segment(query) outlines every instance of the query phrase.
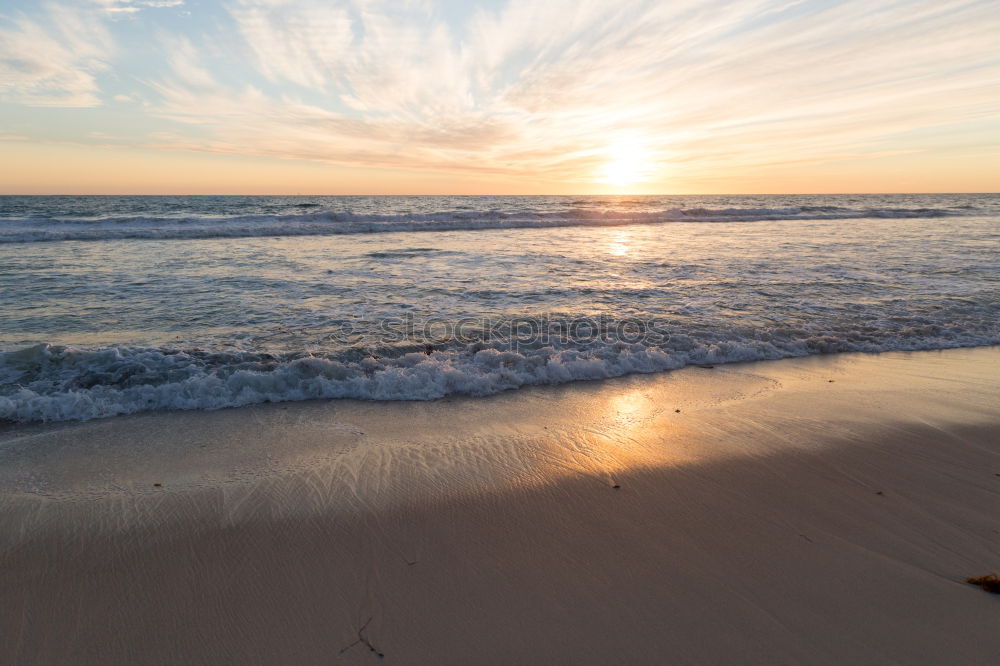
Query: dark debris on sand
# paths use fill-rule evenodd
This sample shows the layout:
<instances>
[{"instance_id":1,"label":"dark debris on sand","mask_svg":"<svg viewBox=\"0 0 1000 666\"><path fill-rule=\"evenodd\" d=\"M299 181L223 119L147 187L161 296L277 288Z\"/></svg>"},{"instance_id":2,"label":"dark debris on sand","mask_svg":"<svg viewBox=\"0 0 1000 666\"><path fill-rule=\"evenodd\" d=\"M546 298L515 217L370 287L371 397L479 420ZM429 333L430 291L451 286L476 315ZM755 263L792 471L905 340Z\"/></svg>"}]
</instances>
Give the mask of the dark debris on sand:
<instances>
[{"instance_id":1,"label":"dark debris on sand","mask_svg":"<svg viewBox=\"0 0 1000 666\"><path fill-rule=\"evenodd\" d=\"M379 658L383 658L385 655L377 648L371 642L367 635L367 629L373 618L369 617L367 621L360 628L357 633L358 639L349 645L345 646L340 651L341 654L360 644L368 648L370 652L376 654Z\"/></svg>"},{"instance_id":2,"label":"dark debris on sand","mask_svg":"<svg viewBox=\"0 0 1000 666\"><path fill-rule=\"evenodd\" d=\"M970 584L979 586L985 591L996 594L1000 594L1000 578L994 574L988 574L983 576L966 578L966 582Z\"/></svg>"}]
</instances>

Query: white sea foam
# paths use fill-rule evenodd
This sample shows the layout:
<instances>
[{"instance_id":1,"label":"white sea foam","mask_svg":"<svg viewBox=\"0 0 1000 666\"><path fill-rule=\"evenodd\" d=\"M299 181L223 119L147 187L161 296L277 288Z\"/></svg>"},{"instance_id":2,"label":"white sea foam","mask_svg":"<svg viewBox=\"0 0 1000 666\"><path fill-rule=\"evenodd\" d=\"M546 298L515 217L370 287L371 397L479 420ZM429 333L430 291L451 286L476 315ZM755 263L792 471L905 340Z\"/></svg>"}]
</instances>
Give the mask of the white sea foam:
<instances>
[{"instance_id":1,"label":"white sea foam","mask_svg":"<svg viewBox=\"0 0 1000 666\"><path fill-rule=\"evenodd\" d=\"M215 409L261 403L327 398L350 398L370 400L430 400L453 394L483 396L528 385L554 384L676 369L691 364L718 364L850 351L916 350L1000 344L1000 330L975 334L946 329L902 331L876 339L870 332L804 333L796 337L783 333L770 339L710 336L703 339L680 334L660 346L599 341L570 348L546 347L520 351L476 345L430 353L407 353L392 359L304 356L279 357L254 353L217 353L149 348L110 348L91 350L42 345L0 354L0 384L8 388L0 398L0 418L16 422L82 420L160 409Z\"/></svg>"},{"instance_id":2,"label":"white sea foam","mask_svg":"<svg viewBox=\"0 0 1000 666\"><path fill-rule=\"evenodd\" d=\"M75 240L156 239L188 239L360 234L394 232L544 228L579 226L603 227L636 224L658 224L676 222L752 222L774 220L803 220L889 218L934 218L972 215L975 211L937 208L884 208L829 206L800 206L772 208L680 208L646 211L614 209L570 208L556 211L532 210L497 212L481 211L416 214L362 214L331 212L283 215L259 215L224 217L148 217L140 216L85 218L12 218L0 220L0 243L22 243Z\"/></svg>"}]
</instances>

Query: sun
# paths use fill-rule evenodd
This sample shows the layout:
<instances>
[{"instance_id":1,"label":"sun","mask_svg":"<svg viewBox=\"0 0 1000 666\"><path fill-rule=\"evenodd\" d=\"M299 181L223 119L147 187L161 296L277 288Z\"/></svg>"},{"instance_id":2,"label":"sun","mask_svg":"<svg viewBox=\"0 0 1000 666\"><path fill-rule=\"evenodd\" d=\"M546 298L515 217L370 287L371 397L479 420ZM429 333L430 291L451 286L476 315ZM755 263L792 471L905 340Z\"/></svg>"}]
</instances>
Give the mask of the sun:
<instances>
[{"instance_id":1,"label":"sun","mask_svg":"<svg viewBox=\"0 0 1000 666\"><path fill-rule=\"evenodd\" d=\"M648 152L636 141L619 141L608 148L606 152L610 160L601 167L601 176L597 181L617 187L627 187L644 181L648 178L650 167Z\"/></svg>"}]
</instances>

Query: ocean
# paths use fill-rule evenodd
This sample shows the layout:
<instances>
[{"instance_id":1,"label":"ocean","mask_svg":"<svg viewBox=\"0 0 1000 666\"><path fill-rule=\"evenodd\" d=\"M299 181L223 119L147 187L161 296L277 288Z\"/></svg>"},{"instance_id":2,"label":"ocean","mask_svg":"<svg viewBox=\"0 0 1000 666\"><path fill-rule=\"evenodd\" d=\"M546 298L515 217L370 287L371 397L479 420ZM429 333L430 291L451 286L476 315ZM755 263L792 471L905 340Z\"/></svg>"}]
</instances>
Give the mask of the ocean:
<instances>
[{"instance_id":1,"label":"ocean","mask_svg":"<svg viewBox=\"0 0 1000 666\"><path fill-rule=\"evenodd\" d=\"M0 420L19 422L81 420L153 410L210 409L258 403L326 398L425 400L456 394L482 396L521 387L665 371L682 367L842 352L937 349L1000 344L1000 195L996 194L934 195L570 196L342 196L1 196L0 205Z\"/></svg>"}]
</instances>

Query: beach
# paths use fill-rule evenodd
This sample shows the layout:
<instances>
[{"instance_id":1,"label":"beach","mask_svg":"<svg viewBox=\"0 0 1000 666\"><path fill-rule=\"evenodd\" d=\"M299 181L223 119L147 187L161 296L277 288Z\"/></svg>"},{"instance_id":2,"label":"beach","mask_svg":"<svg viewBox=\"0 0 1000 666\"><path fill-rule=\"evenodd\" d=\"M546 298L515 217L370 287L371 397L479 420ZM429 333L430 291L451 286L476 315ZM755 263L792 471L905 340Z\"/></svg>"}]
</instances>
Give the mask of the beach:
<instances>
[{"instance_id":1,"label":"beach","mask_svg":"<svg viewBox=\"0 0 1000 666\"><path fill-rule=\"evenodd\" d=\"M508 391L486 398L450 397L428 402L307 401L211 411L151 412L94 421L5 425L0 430L0 663L648 663L873 664L992 663L1000 649L1000 599L963 581L1000 568L1000 347L932 351L844 354L698 367L670 372Z\"/></svg>"},{"instance_id":2,"label":"beach","mask_svg":"<svg viewBox=\"0 0 1000 666\"><path fill-rule=\"evenodd\" d=\"M419 3L257 0L16 0L0 20L0 384L0 665L261 664L855 666L1000 664L1000 104L999 12L989 2L602 2L505 0Z\"/></svg>"}]
</instances>

